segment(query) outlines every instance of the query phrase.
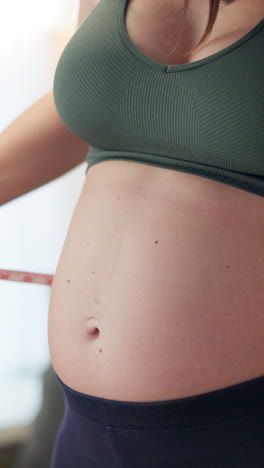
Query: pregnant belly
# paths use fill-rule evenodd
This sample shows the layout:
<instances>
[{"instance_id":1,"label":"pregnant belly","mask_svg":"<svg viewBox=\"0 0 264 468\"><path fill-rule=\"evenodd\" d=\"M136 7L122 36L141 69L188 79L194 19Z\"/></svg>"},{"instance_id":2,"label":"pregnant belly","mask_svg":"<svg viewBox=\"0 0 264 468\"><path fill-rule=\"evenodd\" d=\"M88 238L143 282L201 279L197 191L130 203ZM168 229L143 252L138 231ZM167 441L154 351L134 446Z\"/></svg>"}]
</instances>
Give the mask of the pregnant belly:
<instances>
[{"instance_id":1,"label":"pregnant belly","mask_svg":"<svg viewBox=\"0 0 264 468\"><path fill-rule=\"evenodd\" d=\"M253 378L264 374L264 199L229 186L188 174L148 167L129 162L111 161L93 167L88 173L80 198L75 209L56 270L49 307L49 340L50 354L55 371L66 384L78 391L103 398L132 401L150 401L179 398L209 391Z\"/></svg>"}]
</instances>

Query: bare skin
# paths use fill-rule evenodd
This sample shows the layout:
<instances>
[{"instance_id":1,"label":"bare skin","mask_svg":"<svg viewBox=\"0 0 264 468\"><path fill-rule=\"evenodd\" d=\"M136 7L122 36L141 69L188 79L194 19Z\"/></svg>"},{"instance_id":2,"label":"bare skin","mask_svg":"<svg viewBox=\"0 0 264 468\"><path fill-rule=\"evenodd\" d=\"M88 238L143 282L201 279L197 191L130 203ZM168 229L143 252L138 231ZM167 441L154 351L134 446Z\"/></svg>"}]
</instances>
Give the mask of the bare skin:
<instances>
[{"instance_id":1,"label":"bare skin","mask_svg":"<svg viewBox=\"0 0 264 468\"><path fill-rule=\"evenodd\" d=\"M66 237L55 275L49 309L49 342L52 361L56 372L66 384L78 391L103 398L131 401L153 401L179 398L211 391L264 375L264 201L263 197L199 176L126 161L106 161L93 167L89 170ZM158 17L161 9L166 16L176 4L182 7L182 1L165 0L132 0L127 10L126 25L130 37L141 50L159 62L169 64L184 63L179 52L197 43L206 25L206 11L198 9L198 5L207 3L193 0L189 20L189 35L184 34L178 54L168 56L168 44L173 47L172 28L158 25ZM185 60L191 62L204 58L228 46L251 30L263 17L262 1L239 1L222 8L214 32L204 46Z\"/></svg>"}]
</instances>

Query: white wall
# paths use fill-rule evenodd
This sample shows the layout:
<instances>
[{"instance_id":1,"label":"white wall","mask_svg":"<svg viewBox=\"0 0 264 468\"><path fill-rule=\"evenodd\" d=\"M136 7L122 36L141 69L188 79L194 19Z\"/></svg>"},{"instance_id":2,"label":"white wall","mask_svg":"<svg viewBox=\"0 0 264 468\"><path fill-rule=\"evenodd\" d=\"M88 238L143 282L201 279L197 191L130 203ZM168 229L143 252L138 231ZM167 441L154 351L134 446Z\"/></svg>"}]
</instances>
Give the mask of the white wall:
<instances>
[{"instance_id":1,"label":"white wall","mask_svg":"<svg viewBox=\"0 0 264 468\"><path fill-rule=\"evenodd\" d=\"M40 2L33 0L7 0L0 3L0 61L1 65L0 84L0 131L7 127L11 122L35 101L52 89L53 80L56 64L63 49L76 28L79 0L47 0ZM41 403L42 389L40 376L49 363L47 332L47 314L50 291L49 286L0 280L0 429L29 423L35 416ZM0 269L19 270L53 274L55 270L72 214L81 190L85 176L86 162L56 180L0 207Z\"/></svg>"}]
</instances>

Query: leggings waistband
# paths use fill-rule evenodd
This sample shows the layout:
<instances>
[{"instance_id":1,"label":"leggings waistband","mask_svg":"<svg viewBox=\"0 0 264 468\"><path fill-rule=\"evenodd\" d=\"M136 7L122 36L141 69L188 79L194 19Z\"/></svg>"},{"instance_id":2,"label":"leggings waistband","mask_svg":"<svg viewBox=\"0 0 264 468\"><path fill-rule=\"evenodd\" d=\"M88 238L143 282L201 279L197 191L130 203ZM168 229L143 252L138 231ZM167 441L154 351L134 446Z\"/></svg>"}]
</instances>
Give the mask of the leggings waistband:
<instances>
[{"instance_id":1,"label":"leggings waistband","mask_svg":"<svg viewBox=\"0 0 264 468\"><path fill-rule=\"evenodd\" d=\"M71 409L96 423L130 429L183 429L202 425L206 425L246 416L264 411L264 376L259 377L216 390L192 396L171 400L166 400L150 402L136 402L105 399L81 393L69 387L56 375L59 382L64 392L66 405Z\"/></svg>"}]
</instances>

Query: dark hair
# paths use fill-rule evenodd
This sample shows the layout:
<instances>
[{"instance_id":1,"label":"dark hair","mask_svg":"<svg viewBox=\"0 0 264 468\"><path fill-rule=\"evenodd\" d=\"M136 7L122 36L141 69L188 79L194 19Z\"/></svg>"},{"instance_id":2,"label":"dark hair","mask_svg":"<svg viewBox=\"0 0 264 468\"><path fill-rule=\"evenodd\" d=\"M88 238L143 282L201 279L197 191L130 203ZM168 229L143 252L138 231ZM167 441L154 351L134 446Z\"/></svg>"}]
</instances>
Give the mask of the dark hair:
<instances>
[{"instance_id":1,"label":"dark hair","mask_svg":"<svg viewBox=\"0 0 264 468\"><path fill-rule=\"evenodd\" d=\"M189 54L198 48L207 38L210 34L212 30L216 20L220 4L220 3L229 4L230 4L237 0L209 0L210 4L209 19L204 33L197 45L192 48L181 54L181 56L185 56ZM188 8L190 0L184 0L184 7L183 7L185 18L186 16L186 12ZM178 41L172 51L173 52L175 51L178 45ZM183 22L182 26L184 27L185 22ZM181 33L181 35L183 31L183 27Z\"/></svg>"}]
</instances>

